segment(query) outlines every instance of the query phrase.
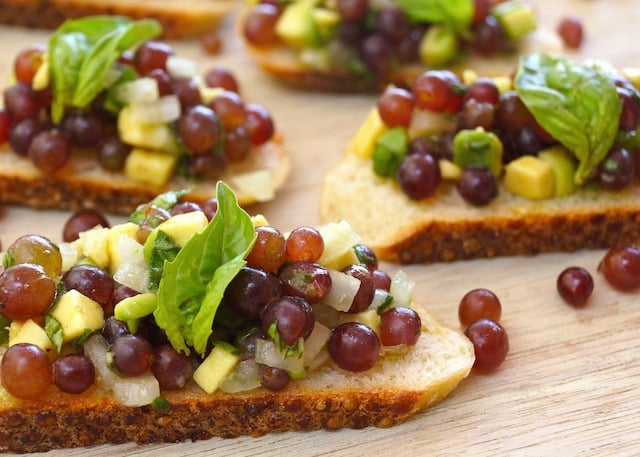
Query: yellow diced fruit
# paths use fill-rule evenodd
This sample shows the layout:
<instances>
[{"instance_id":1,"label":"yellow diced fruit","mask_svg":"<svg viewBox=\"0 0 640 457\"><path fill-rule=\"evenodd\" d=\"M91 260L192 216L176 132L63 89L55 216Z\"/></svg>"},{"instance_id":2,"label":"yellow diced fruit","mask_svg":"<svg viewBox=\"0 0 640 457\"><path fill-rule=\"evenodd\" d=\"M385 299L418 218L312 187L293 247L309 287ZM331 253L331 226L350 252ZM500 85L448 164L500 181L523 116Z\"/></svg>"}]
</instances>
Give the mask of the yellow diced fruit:
<instances>
[{"instance_id":1,"label":"yellow diced fruit","mask_svg":"<svg viewBox=\"0 0 640 457\"><path fill-rule=\"evenodd\" d=\"M499 93L502 94L513 89L513 81L511 77L507 76L500 76L492 78L492 79L498 89Z\"/></svg>"},{"instance_id":2,"label":"yellow diced fruit","mask_svg":"<svg viewBox=\"0 0 640 457\"><path fill-rule=\"evenodd\" d=\"M225 89L221 87L211 87L203 85L199 89L200 95L204 105L208 105L212 100L221 95L225 92Z\"/></svg>"},{"instance_id":3,"label":"yellow diced fruit","mask_svg":"<svg viewBox=\"0 0 640 457\"><path fill-rule=\"evenodd\" d=\"M549 164L553 170L554 180L554 197L562 197L575 192L577 185L574 178L577 170L577 163L568 150L561 146L554 146L539 152L538 157Z\"/></svg>"},{"instance_id":4,"label":"yellow diced fruit","mask_svg":"<svg viewBox=\"0 0 640 457\"><path fill-rule=\"evenodd\" d=\"M461 175L462 171L461 167L460 167L453 162L449 160L444 159L440 159L438 162L439 167L442 179L447 180L451 180L456 181Z\"/></svg>"},{"instance_id":5,"label":"yellow diced fruit","mask_svg":"<svg viewBox=\"0 0 640 457\"><path fill-rule=\"evenodd\" d=\"M68 342L80 336L87 330L98 330L102 327L104 320L104 313L101 305L92 299L82 294L75 289L71 289L60 297L53 310L52 315L61 325L64 335L63 341Z\"/></svg>"},{"instance_id":6,"label":"yellow diced fruit","mask_svg":"<svg viewBox=\"0 0 640 457\"><path fill-rule=\"evenodd\" d=\"M88 258L94 264L102 268L107 268L109 265L109 255L107 247L107 239L109 231L109 228L103 227L95 227L84 232L80 233L78 240L76 241L76 245L81 255Z\"/></svg>"},{"instance_id":7,"label":"yellow diced fruit","mask_svg":"<svg viewBox=\"0 0 640 457\"><path fill-rule=\"evenodd\" d=\"M126 222L126 223L115 225L109 229L107 236L107 248L109 259L109 269L112 275L113 275L118 268L122 263L121 256L118 247L119 240L124 236L137 240L137 236L138 225L132 222Z\"/></svg>"},{"instance_id":8,"label":"yellow diced fruit","mask_svg":"<svg viewBox=\"0 0 640 457\"><path fill-rule=\"evenodd\" d=\"M342 322L357 322L365 325L369 327L377 333L379 331L380 323L380 316L375 309L369 309L356 313L348 313L342 315Z\"/></svg>"},{"instance_id":9,"label":"yellow diced fruit","mask_svg":"<svg viewBox=\"0 0 640 457\"><path fill-rule=\"evenodd\" d=\"M211 394L217 390L222 382L234 369L240 360L240 355L231 351L223 345L217 344L198 368L194 371L193 378L196 383L207 393Z\"/></svg>"},{"instance_id":10,"label":"yellow diced fruit","mask_svg":"<svg viewBox=\"0 0 640 457\"><path fill-rule=\"evenodd\" d=\"M507 164L505 168L504 185L507 190L512 193L530 199L545 199L553 196L554 190L554 175L552 167L545 161L535 156L527 155L518 158Z\"/></svg>"},{"instance_id":11,"label":"yellow diced fruit","mask_svg":"<svg viewBox=\"0 0 640 457\"><path fill-rule=\"evenodd\" d=\"M133 109L129 106L125 106L118 114L118 133L122 141L127 144L137 147L177 154L179 151L169 124L160 123L144 124L136 121Z\"/></svg>"},{"instance_id":12,"label":"yellow diced fruit","mask_svg":"<svg viewBox=\"0 0 640 457\"><path fill-rule=\"evenodd\" d=\"M177 156L167 153L159 152L155 152L139 148L134 148L127 157L124 170L127 177L134 181L156 187L164 186L172 178L177 161Z\"/></svg>"},{"instance_id":13,"label":"yellow diced fruit","mask_svg":"<svg viewBox=\"0 0 640 457\"><path fill-rule=\"evenodd\" d=\"M333 222L317 228L324 241L324 250L318 262L328 268L340 270L346 266L359 262L353 247L361 242L361 238L346 220L342 220L338 222Z\"/></svg>"},{"instance_id":14,"label":"yellow diced fruit","mask_svg":"<svg viewBox=\"0 0 640 457\"><path fill-rule=\"evenodd\" d=\"M367 117L354 136L351 141L348 150L357 156L363 158L371 158L373 154L374 146L378 138L389 129L382 120L376 107L373 107L370 111Z\"/></svg>"},{"instance_id":15,"label":"yellow diced fruit","mask_svg":"<svg viewBox=\"0 0 640 457\"><path fill-rule=\"evenodd\" d=\"M194 234L202 232L206 227L208 223L207 216L201 211L195 211L176 215L175 215L159 225L157 229L163 231L166 235L170 237L177 246L182 247L188 242Z\"/></svg>"},{"instance_id":16,"label":"yellow diced fruit","mask_svg":"<svg viewBox=\"0 0 640 457\"><path fill-rule=\"evenodd\" d=\"M33 78L32 83L32 89L36 91L45 90L50 84L50 68L48 56L48 53L44 53L42 63L38 68Z\"/></svg>"},{"instance_id":17,"label":"yellow diced fruit","mask_svg":"<svg viewBox=\"0 0 640 457\"><path fill-rule=\"evenodd\" d=\"M269 225L268 221L265 216L261 214L258 214L250 217L254 228L256 227Z\"/></svg>"},{"instance_id":18,"label":"yellow diced fruit","mask_svg":"<svg viewBox=\"0 0 640 457\"><path fill-rule=\"evenodd\" d=\"M629 68L624 68L621 72L623 77L624 77L628 80L634 85L636 89L640 90L640 68L633 68L627 67Z\"/></svg>"},{"instance_id":19,"label":"yellow diced fruit","mask_svg":"<svg viewBox=\"0 0 640 457\"><path fill-rule=\"evenodd\" d=\"M9 330L9 346L21 343L28 343L36 345L52 358L54 358L57 351L43 328L31 319L29 319L23 322L17 321L12 321Z\"/></svg>"},{"instance_id":20,"label":"yellow diced fruit","mask_svg":"<svg viewBox=\"0 0 640 457\"><path fill-rule=\"evenodd\" d=\"M464 69L462 73L462 80L463 84L468 85L472 84L478 77L478 73L471 69Z\"/></svg>"}]
</instances>

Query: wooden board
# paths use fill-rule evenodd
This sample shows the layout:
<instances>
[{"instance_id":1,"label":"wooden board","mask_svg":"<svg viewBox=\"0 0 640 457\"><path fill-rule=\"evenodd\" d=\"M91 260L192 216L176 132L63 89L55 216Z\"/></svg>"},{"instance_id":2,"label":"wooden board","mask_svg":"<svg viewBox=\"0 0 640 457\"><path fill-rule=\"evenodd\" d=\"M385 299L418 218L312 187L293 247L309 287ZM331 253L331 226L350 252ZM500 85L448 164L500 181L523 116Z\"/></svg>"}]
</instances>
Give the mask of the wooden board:
<instances>
[{"instance_id":1,"label":"wooden board","mask_svg":"<svg viewBox=\"0 0 640 457\"><path fill-rule=\"evenodd\" d=\"M331 432L285 433L258 438L216 439L193 443L138 446L131 444L50 452L50 456L181 456L190 455L277 456L376 455L385 456L462 455L477 456L605 455L626 456L637 455L640 438L640 356L637 349L640 338L640 294L622 294L612 290L595 270L603 251L404 267L417 282L416 298L451 326L457 327L457 303L465 292L475 287L488 287L498 294L503 304L503 324L509 333L511 350L507 360L497 372L489 375L472 374L446 401L402 425L389 429L344 430ZM265 214L273 225L285 230L318 222L318 190L324 172L339 158L343 148L376 99L370 95L335 95L305 92L280 85L256 69L232 34L232 20L226 24L225 51L219 56L206 56L197 42L175 43L178 53L198 60L204 67L221 64L235 69L245 98L265 105L271 110L293 156L293 170L289 181L274 202L250 209ZM607 60L619 67L640 65L640 2L636 0L542 0L534 2L543 26L552 30L564 13L573 12L581 18L586 28L586 40L581 55ZM6 248L17 236L29 232L46 234L58 241L68 213L8 207L0 213L0 240ZM589 268L596 280L595 292L587 309L575 310L562 303L555 290L556 275L571 264ZM6 81L15 51L26 44L46 41L47 34L0 27L0 81ZM113 224L122 218L110 217Z\"/></svg>"}]
</instances>

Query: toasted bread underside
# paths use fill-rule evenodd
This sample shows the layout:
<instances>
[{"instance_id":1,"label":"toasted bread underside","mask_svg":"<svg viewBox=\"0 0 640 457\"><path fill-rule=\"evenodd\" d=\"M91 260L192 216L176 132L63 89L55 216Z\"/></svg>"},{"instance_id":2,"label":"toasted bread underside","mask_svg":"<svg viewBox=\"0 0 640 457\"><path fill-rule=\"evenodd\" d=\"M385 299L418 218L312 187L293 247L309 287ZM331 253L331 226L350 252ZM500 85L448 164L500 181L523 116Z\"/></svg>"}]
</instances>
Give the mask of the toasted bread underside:
<instances>
[{"instance_id":1,"label":"toasted bread underside","mask_svg":"<svg viewBox=\"0 0 640 457\"><path fill-rule=\"evenodd\" d=\"M351 374L327 366L314 372L305 379L292 382L282 391L272 392L262 388L237 394L216 393L209 396L193 386L188 390L161 393L171 405L168 409L155 409L151 407L128 407L116 404L107 393L96 390L76 396L56 392L46 399L19 401L12 398L0 387L0 451L33 452L59 448L134 441L138 443L171 442L207 439L214 436L229 438L243 435L260 436L274 431L377 427L389 427L400 423L448 395L469 373L474 360L473 347L465 335L441 325L433 316L421 308L417 308L422 318L422 332L417 344L403 357L386 357L368 372Z\"/></svg>"},{"instance_id":2,"label":"toasted bread underside","mask_svg":"<svg viewBox=\"0 0 640 457\"><path fill-rule=\"evenodd\" d=\"M71 210L92 208L107 212L121 214L130 214L138 205L150 201L160 193L170 190L190 190L187 198L192 201L201 202L215 195L216 180L196 183L181 177L176 177L167 185L161 188L133 182L122 173L114 173L103 170L98 163L93 152L76 152L65 166L52 175L47 176L37 169L28 158L17 155L6 146L0 149L0 202L27 206L35 208L49 208ZM244 206L271 198L272 191L282 186L290 170L290 158L282 146L282 139L278 138L259 147L255 147L248 158L240 163L230 164L221 179L228 183L237 195L239 203ZM269 189L252 189L249 193L246 187L235 183L239 176L257 170L268 170Z\"/></svg>"},{"instance_id":3,"label":"toasted bread underside","mask_svg":"<svg viewBox=\"0 0 640 457\"><path fill-rule=\"evenodd\" d=\"M605 248L638 242L640 238L640 185L634 185L627 190L614 192L592 189L583 189L567 197L543 200L529 200L500 189L498 197L487 206L475 207L464 202L452 184L442 185L435 196L418 201L412 201L403 194L395 181L375 176L370 161L348 154L325 176L322 186L320 203L321 221L346 219L383 260L401 263L420 263L512 255L529 255L546 252L569 252L585 248Z\"/></svg>"},{"instance_id":4,"label":"toasted bread underside","mask_svg":"<svg viewBox=\"0 0 640 457\"><path fill-rule=\"evenodd\" d=\"M234 0L188 0L188 8L182 0L4 0L0 9L0 23L29 27L56 29L64 20L99 14L121 15L137 19L152 17L156 18L163 26L163 33L165 38L178 38L199 35L212 29L233 9L235 4Z\"/></svg>"}]
</instances>

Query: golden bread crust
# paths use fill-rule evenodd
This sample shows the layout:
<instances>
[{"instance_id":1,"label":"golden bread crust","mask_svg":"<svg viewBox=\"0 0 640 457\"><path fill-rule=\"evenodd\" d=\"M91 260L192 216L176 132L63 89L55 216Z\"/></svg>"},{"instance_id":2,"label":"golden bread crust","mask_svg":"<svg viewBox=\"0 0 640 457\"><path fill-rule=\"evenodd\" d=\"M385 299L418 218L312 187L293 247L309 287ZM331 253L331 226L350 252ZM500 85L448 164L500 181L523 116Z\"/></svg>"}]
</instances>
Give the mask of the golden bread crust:
<instances>
[{"instance_id":1,"label":"golden bread crust","mask_svg":"<svg viewBox=\"0 0 640 457\"><path fill-rule=\"evenodd\" d=\"M640 238L640 185L635 185L627 190L616 192L583 189L565 198L534 201L512 195L502 188L498 198L485 207L474 207L463 201L452 185L443 185L435 197L417 201L408 200L392 180L384 180L374 175L370 162L348 154L327 175L323 181L320 208L322 221L346 219L381 258L388 261L402 263L423 263L498 256L529 255L546 252L569 252L585 248L606 248L624 244L637 243Z\"/></svg>"},{"instance_id":2,"label":"golden bread crust","mask_svg":"<svg viewBox=\"0 0 640 457\"><path fill-rule=\"evenodd\" d=\"M28 401L12 399L0 386L0 451L27 452L45 451L50 449L132 441L140 443L198 440L214 437L230 438L242 435L256 436L289 430L300 430L377 427L389 427L400 423L447 396L469 373L474 360L473 347L468 339L457 331L444 327L424 309L417 307L422 320L422 333L416 345L400 358L386 357L368 372L352 374L325 366L301 380L292 382L282 391L274 392L261 388L234 394L223 393L205 394L191 383L188 389L161 393L171 406L167 409L155 409L150 406L130 407L119 405L108 394L95 388L78 396L62 393L53 388L46 398Z\"/></svg>"},{"instance_id":3,"label":"golden bread crust","mask_svg":"<svg viewBox=\"0 0 640 457\"><path fill-rule=\"evenodd\" d=\"M77 152L66 166L51 176L44 176L27 158L17 155L6 147L0 149L0 202L7 204L15 204L38 208L50 208L72 210L91 208L112 213L129 214L135 210L137 206L151 200L160 193L170 190L190 189L189 199L198 203L215 195L216 181L196 184L183 178L174 178L168 185L161 188L135 183L128 179L121 173L112 173L102 170L92 152ZM241 173L261 169L269 169L275 189L282 186L290 170L290 159L282 145L282 141L279 137L264 145L253 149L250 157L241 163L230 165L222 178L234 189L240 204L245 206L260 200L259 196L249 194L234 186L233 177Z\"/></svg>"},{"instance_id":4,"label":"golden bread crust","mask_svg":"<svg viewBox=\"0 0 640 457\"><path fill-rule=\"evenodd\" d=\"M234 7L234 0L190 0L188 9L184 7L184 3L178 0L5 0L0 9L0 23L21 26L54 29L67 19L72 19L90 15L103 14L128 16L134 19L153 17L159 21L163 26L165 38L179 38L200 35L214 28Z\"/></svg>"}]
</instances>

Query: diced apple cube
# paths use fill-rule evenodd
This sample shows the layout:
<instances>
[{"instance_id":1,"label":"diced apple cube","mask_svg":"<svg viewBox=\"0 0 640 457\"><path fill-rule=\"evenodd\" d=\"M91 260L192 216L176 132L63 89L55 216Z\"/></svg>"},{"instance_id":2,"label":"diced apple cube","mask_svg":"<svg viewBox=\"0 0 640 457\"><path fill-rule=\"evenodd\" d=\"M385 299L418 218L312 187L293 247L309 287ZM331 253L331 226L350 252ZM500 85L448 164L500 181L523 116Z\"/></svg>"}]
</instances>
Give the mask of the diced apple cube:
<instances>
[{"instance_id":1,"label":"diced apple cube","mask_svg":"<svg viewBox=\"0 0 640 457\"><path fill-rule=\"evenodd\" d=\"M109 268L112 275L123 262L118 245L121 237L127 237L136 240L136 236L138 225L132 222L126 222L126 223L115 225L109 229L107 236L107 248L109 259Z\"/></svg>"},{"instance_id":2,"label":"diced apple cube","mask_svg":"<svg viewBox=\"0 0 640 457\"><path fill-rule=\"evenodd\" d=\"M208 226L208 220L206 215L201 211L193 211L187 213L177 214L160 224L157 229L162 231L172 239L179 247L183 247L192 237L194 235L203 231Z\"/></svg>"},{"instance_id":3,"label":"diced apple cube","mask_svg":"<svg viewBox=\"0 0 640 457\"><path fill-rule=\"evenodd\" d=\"M31 319L29 319L23 322L19 321L12 321L9 330L9 346L21 343L28 343L36 345L52 358L55 356L56 352L55 348L44 329Z\"/></svg>"},{"instance_id":4,"label":"diced apple cube","mask_svg":"<svg viewBox=\"0 0 640 457\"><path fill-rule=\"evenodd\" d=\"M233 370L240 360L240 355L231 351L223 345L217 344L198 368L194 371L193 377L194 381L207 393L211 394L217 390L222 382Z\"/></svg>"},{"instance_id":5,"label":"diced apple cube","mask_svg":"<svg viewBox=\"0 0 640 457\"><path fill-rule=\"evenodd\" d=\"M354 136L351 141L348 148L349 151L359 157L364 158L372 158L374 146L377 140L389 127L383 122L377 109L374 106L370 111L367 117Z\"/></svg>"},{"instance_id":6,"label":"diced apple cube","mask_svg":"<svg viewBox=\"0 0 640 457\"><path fill-rule=\"evenodd\" d=\"M346 266L359 262L353 248L361 242L361 237L356 233L348 222L343 220L338 222L334 222L318 227L318 230L321 234L324 241L324 249L323 253L318 261L321 265L339 270Z\"/></svg>"},{"instance_id":7,"label":"diced apple cube","mask_svg":"<svg viewBox=\"0 0 640 457\"><path fill-rule=\"evenodd\" d=\"M80 233L78 240L76 241L76 245L81 255L87 258L101 268L107 268L110 260L107 248L107 240L109 229L105 227L95 227L84 232Z\"/></svg>"},{"instance_id":8,"label":"diced apple cube","mask_svg":"<svg viewBox=\"0 0 640 457\"><path fill-rule=\"evenodd\" d=\"M166 184L172 177L178 160L177 156L170 153L159 152L138 148L134 148L127 157L124 168L124 172L127 177L134 181L156 187L160 187Z\"/></svg>"},{"instance_id":9,"label":"diced apple cube","mask_svg":"<svg viewBox=\"0 0 640 457\"><path fill-rule=\"evenodd\" d=\"M64 335L63 341L68 342L80 336L87 330L98 330L102 327L104 320L104 313L100 304L74 289L71 289L60 297L53 310L52 315L61 325Z\"/></svg>"}]
</instances>

